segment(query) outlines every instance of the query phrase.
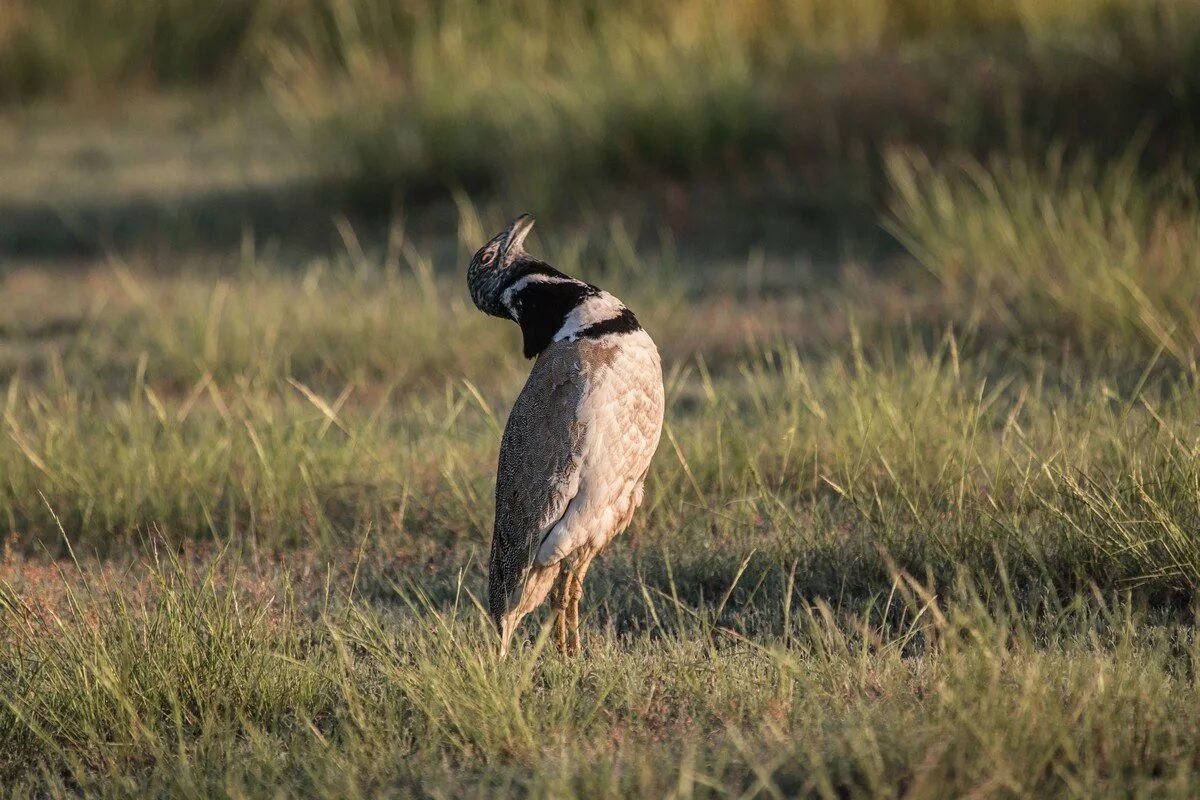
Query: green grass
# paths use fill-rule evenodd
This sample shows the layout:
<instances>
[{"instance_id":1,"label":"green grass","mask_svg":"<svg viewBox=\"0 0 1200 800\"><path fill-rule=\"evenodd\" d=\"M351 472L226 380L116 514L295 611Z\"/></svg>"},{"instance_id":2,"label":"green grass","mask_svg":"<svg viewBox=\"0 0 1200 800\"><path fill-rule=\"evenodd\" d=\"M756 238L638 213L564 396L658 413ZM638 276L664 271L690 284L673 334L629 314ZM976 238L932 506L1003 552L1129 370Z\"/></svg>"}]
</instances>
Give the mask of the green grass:
<instances>
[{"instance_id":1,"label":"green grass","mask_svg":"<svg viewBox=\"0 0 1200 800\"><path fill-rule=\"evenodd\" d=\"M310 618L295 598L267 600L271 587L233 592L220 578L228 562L206 577L170 561L148 569L145 596L117 596L88 585L89 612L46 621L11 600L3 657L7 701L0 713L1 768L10 792L249 796L277 793L348 797L411 792L473 796L716 796L733 792L770 795L943 797L973 791L992 796L1188 796L1194 788L1198 731L1194 723L1196 639L1191 625L1157 618L1114 596L1044 604L1017 615L954 589L934 599L918 581L898 575L869 601L841 604L795 601L766 590L756 604L759 630L749 639L697 608L635 581L623 587L647 599L627 613L647 626L641 633L591 632L588 662L564 663L538 643L499 663L489 652L492 636L465 592L448 606L436 606L407 589L386 605L353 602L342 588ZM752 569L742 581L763 583Z\"/></svg>"},{"instance_id":2,"label":"green grass","mask_svg":"<svg viewBox=\"0 0 1200 800\"><path fill-rule=\"evenodd\" d=\"M470 186L548 198L532 250L625 298L661 346L666 374L667 425L635 523L591 571L584 603L584 659L563 661L531 625L507 662L481 609L495 463L504 416L527 373L516 329L471 307L461 275L470 253L506 219L494 205L473 206L410 208L385 235L337 219L343 245L333 254L247 244L237 253L176 253L148 241L81 264L5 264L0 286L0 796L865 797L1194 797L1200 784L1196 618L1200 572L1200 266L1193 155L1197 15L1188 3L883 0L565 4L398 3L312 0L95 4L58 0L0 11L0 95L95 98L134 86L262 87L335 166L394 191ZM784 208L830 209L860 181L885 180L879 222L905 250L880 261L851 241L831 264L771 240L729 257L758 207L701 227L687 209L709 192L783 199ZM647 237L659 192L684 233ZM602 192L628 178L624 212L608 216Z\"/></svg>"},{"instance_id":3,"label":"green grass","mask_svg":"<svg viewBox=\"0 0 1200 800\"><path fill-rule=\"evenodd\" d=\"M118 261L87 274L10 272L4 286L6 388L0 456L0 512L8 531L0 640L0 773L11 792L260 795L277 788L329 797L399 791L552 795L699 794L1119 796L1132 791L1187 797L1196 783L1194 602L1200 571L1200 475L1196 431L1200 394L1190 340L1189 247L1162 245L1164 224L1186 239L1190 205L1119 168L1003 163L939 170L897 159L892 221L921 262L892 277L848 265L827 288L806 290L791 264L751 260L685 273L670 246L634 251L621 235L548 237L535 246L558 265L613 287L632 304L664 348L668 396L667 428L640 516L588 584L587 660L566 664L534 642L499 664L477 605L490 526L492 471L503 414L525 375L515 332L469 308L459 279L440 276L421 245L346 254L289 272L250 257L233 270L170 274ZM1177 332L1168 348L1124 304L1131 284L1156 301L1153 319ZM463 204L457 260L494 224Z\"/></svg>"},{"instance_id":4,"label":"green grass","mask_svg":"<svg viewBox=\"0 0 1200 800\"><path fill-rule=\"evenodd\" d=\"M999 161L986 169L972 163L935 170L925 159L894 158L891 163L895 188L891 228L958 299L978 313L992 315L1021 335L1072 339L1087 350L1114 349L1124 353L1163 351L1186 364L1193 360L1200 342L1200 257L1196 256L1200 221L1193 184L1152 188L1140 184L1131 158L1103 168L1089 162L1065 164L1057 154L1045 168L1018 161Z\"/></svg>"},{"instance_id":5,"label":"green grass","mask_svg":"<svg viewBox=\"0 0 1200 800\"><path fill-rule=\"evenodd\" d=\"M221 0L211 3L200 0L172 0L163 3L141 2L58 0L31 2L16 0L0 12L0 96L23 98L60 94L83 96L112 90L125 84L160 85L187 85L211 81L240 68L246 62L252 42L280 11L282 5L248 0Z\"/></svg>"},{"instance_id":6,"label":"green grass","mask_svg":"<svg viewBox=\"0 0 1200 800\"><path fill-rule=\"evenodd\" d=\"M785 199L798 191L821 203L875 198L884 150L897 143L918 146L929 152L1043 151L1053 140L1110 154L1138 135L1147 139L1146 160L1160 164L1164 153L1195 152L1195 112L1200 94L1200 16L1191 0L1079 0L1050 4L1022 0L855 0L761 0L732 9L717 0L672 3L508 2L393 3L380 0L173 0L169 3L56 0L17 4L0 13L0 98L97 98L179 86L267 94L309 156L367 198L417 197L458 188L583 205L611 184L661 185L698 175L738 175L787 185L774 191Z\"/></svg>"},{"instance_id":7,"label":"green grass","mask_svg":"<svg viewBox=\"0 0 1200 800\"><path fill-rule=\"evenodd\" d=\"M858 0L846 4L821 0L762 0L731 12L710 0L693 0L673 6L619 2L597 6L581 0L550 6L518 0L498 4L461 0L446 4L394 3L378 0L242 0L146 2L51 0L36 3L19 0L0 10L0 92L15 97L112 91L132 81L144 87L202 85L217 79L261 80L281 52L310 61L323 71L360 70L373 60L401 68L408 59L451 54L460 60L466 47L483 45L485 60L507 56L511 67L542 69L590 35L611 46L623 39L690 48L723 40L775 62L798 46L837 53L876 48L902 39L936 34L975 35L993 30L1018 29L1035 40L1134 6L1126 0L1073 0L1050 8L1025 0L974 0L958 3L923 0Z\"/></svg>"},{"instance_id":8,"label":"green grass","mask_svg":"<svg viewBox=\"0 0 1200 800\"><path fill-rule=\"evenodd\" d=\"M1190 151L1198 86L1191 80L1200 50L1200 18L1187 2L1125 3L1093 0L1049 6L1030 2L942 3L870 0L854 3L790 0L747 4L735 11L713 0L694 0L667 6L610 4L594 14L587 4L542 5L451 3L436 16L401 25L388 16L347 7L329 32L343 56L331 70L327 52L309 39L280 45L273 60L279 75L271 84L279 108L320 156L365 192L386 197L450 186L587 205L563 186L668 181L699 175L755 174L809 188L821 201L872 198L884 149L901 142L930 151L1044 150L1054 139L1111 153L1138 135L1155 140L1145 155L1152 161L1163 151Z\"/></svg>"},{"instance_id":9,"label":"green grass","mask_svg":"<svg viewBox=\"0 0 1200 800\"><path fill-rule=\"evenodd\" d=\"M649 531L695 531L697 509L715 510L741 497L706 528L712 540L737 544L754 528L756 544L789 557L803 551L830 559L828 582L844 547L879 569L878 547L913 569L935 566L944 577L963 564L1039 581L1046 572L1063 588L1142 579L1164 588L1187 588L1200 573L1200 551L1186 533L1196 524L1194 450L1196 377L1182 360L1169 368L1134 325L1114 328L1107 349L1085 350L1074 360L995 337L953 290L924 329L857 308L847 342L812 334L807 355L787 340L786 299L746 301L767 327L738 343L738 317L721 327L721 293L701 288L714 278L680 276L669 254L648 254L639 272L607 279L649 321L667 356L672 407L654 495L675 500L646 510ZM492 456L505 405L523 379L514 334L470 309L458 283L439 280L422 257L410 251L411 269L359 257L285 276L251 265L225 279L141 277L122 267L84 283L91 304L72 333L47 346L18 348L4 406L3 515L21 540L58 546L59 526L77 545L104 551L129 547L157 526L172 538L207 540L237 529L266 548L356 541L365 530L471 547L485 542ZM991 265L1004 252L1025 285L1012 294L1034 304L1051 293L1088 303L1094 272L1039 270L1031 237L1011 236L968 248ZM1066 332L1040 321L1053 346L1087 338L1091 317L1050 309ZM1070 218L1112 253L1169 273L1180 267L1126 257L1126 242L1108 243L1106 218ZM600 280L576 254L590 249L619 264L618 250L550 244L552 262ZM1027 221L1023 209L1000 203L976 213L1001 233ZM1044 204L1058 203L1056 182L1026 185ZM976 214L960 202L964 231L975 231ZM1154 289L1149 276L1134 275L1128 284ZM1187 247L1168 252L1191 264Z\"/></svg>"}]
</instances>

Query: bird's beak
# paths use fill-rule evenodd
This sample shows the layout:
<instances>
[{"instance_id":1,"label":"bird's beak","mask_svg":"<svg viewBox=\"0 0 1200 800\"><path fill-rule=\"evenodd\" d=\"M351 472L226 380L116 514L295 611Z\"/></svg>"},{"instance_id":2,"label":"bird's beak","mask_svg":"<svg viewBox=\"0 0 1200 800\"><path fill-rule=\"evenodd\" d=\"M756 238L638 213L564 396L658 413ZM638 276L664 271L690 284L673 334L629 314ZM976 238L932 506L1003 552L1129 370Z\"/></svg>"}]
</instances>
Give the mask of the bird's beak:
<instances>
[{"instance_id":1,"label":"bird's beak","mask_svg":"<svg viewBox=\"0 0 1200 800\"><path fill-rule=\"evenodd\" d=\"M529 214L522 214L510 224L509 231L504 243L503 252L506 254L512 250L521 248L525 239L533 227L535 220L533 216Z\"/></svg>"}]
</instances>

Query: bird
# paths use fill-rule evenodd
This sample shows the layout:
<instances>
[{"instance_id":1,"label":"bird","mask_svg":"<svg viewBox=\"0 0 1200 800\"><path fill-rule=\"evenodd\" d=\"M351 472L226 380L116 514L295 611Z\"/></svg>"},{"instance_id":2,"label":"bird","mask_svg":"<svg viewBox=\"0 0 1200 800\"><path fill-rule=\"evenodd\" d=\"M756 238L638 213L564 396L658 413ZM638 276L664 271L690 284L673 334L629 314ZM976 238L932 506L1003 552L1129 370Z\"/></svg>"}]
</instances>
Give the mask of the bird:
<instances>
[{"instance_id":1,"label":"bird","mask_svg":"<svg viewBox=\"0 0 1200 800\"><path fill-rule=\"evenodd\" d=\"M495 517L488 567L488 611L498 631L502 659L522 619L551 597L555 647L566 657L580 654L579 607L585 577L594 558L626 528L644 497L644 484L662 432L665 393L659 351L633 312L611 293L564 273L525 251L524 242L535 224L532 215L522 214L475 252L466 274L473 303L486 314L518 323L521 331L524 357L536 360L507 420L501 440L495 490Z\"/></svg>"}]
</instances>

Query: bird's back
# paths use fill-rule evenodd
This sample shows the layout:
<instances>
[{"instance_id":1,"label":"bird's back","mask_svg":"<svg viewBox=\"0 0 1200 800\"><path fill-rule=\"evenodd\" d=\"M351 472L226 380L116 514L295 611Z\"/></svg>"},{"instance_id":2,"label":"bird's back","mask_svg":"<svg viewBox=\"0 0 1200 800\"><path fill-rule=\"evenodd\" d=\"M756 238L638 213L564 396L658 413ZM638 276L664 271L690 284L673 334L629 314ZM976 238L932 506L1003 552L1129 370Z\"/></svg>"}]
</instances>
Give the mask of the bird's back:
<instances>
[{"instance_id":1,"label":"bird's back","mask_svg":"<svg viewBox=\"0 0 1200 800\"><path fill-rule=\"evenodd\" d=\"M588 385L571 348L556 345L547 349L538 358L507 420L500 450L495 493L495 519L489 567L489 607L496 619L508 610L535 555L543 533L561 514L577 489L581 460L579 456L583 430L577 415Z\"/></svg>"}]
</instances>

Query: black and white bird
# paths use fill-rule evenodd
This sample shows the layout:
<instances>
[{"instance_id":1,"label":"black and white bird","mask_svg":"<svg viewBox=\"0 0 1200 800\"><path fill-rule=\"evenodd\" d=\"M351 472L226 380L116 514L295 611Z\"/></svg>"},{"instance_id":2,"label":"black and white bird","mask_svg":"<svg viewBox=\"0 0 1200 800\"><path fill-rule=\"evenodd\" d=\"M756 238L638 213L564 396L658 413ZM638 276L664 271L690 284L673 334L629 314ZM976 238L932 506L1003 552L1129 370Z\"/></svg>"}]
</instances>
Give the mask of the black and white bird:
<instances>
[{"instance_id":1,"label":"black and white bird","mask_svg":"<svg viewBox=\"0 0 1200 800\"><path fill-rule=\"evenodd\" d=\"M530 215L522 215L478 250L468 267L468 284L475 305L487 314L512 320L521 327L525 357L537 359L508 419L500 450L496 486L496 510L488 577L489 610L500 632L500 651L503 656L520 621L550 595L555 613L554 643L566 654L579 653L578 609L584 579L594 557L627 527L643 496L643 484L662 431L664 394L660 359L656 346L632 312L618 298L590 284L567 275L526 253L523 244L535 221Z\"/></svg>"}]
</instances>

